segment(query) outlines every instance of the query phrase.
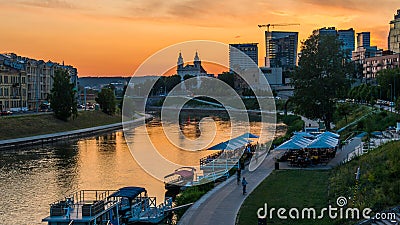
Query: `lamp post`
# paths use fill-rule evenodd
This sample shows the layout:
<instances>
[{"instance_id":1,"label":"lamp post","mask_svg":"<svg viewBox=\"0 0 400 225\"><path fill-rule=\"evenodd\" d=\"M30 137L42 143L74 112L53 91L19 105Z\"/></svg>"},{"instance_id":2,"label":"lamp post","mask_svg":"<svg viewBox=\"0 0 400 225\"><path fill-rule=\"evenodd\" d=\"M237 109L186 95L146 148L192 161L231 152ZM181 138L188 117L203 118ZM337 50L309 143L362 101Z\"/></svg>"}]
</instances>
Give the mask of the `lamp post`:
<instances>
[{"instance_id":1,"label":"lamp post","mask_svg":"<svg viewBox=\"0 0 400 225\"><path fill-rule=\"evenodd\" d=\"M379 89L379 98L381 101L381 85L378 85Z\"/></svg>"},{"instance_id":2,"label":"lamp post","mask_svg":"<svg viewBox=\"0 0 400 225\"><path fill-rule=\"evenodd\" d=\"M389 84L390 88L390 98L391 100L389 104L390 108L390 112L392 112L392 105L393 99L392 88L392 84Z\"/></svg>"}]
</instances>

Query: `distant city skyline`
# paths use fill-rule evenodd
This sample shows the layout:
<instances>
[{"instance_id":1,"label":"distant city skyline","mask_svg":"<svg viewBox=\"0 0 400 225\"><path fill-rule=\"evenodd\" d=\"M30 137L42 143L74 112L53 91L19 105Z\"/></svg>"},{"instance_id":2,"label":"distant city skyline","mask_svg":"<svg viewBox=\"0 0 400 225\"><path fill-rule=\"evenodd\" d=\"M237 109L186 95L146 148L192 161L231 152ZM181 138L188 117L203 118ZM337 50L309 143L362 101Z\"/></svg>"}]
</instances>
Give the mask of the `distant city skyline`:
<instances>
[{"instance_id":1,"label":"distant city skyline","mask_svg":"<svg viewBox=\"0 0 400 225\"><path fill-rule=\"evenodd\" d=\"M271 31L290 31L299 32L299 41L305 40L316 29L333 26L339 29L353 28L357 32L371 32L371 45L376 45L380 48L387 49L389 24L400 5L398 0L372 1L346 0L329 1L307 0L283 0L278 2L233 0L229 1L192 0L186 1L135 0L131 1L121 0L49 0L45 1L33 0L0 0L1 13L0 18L0 26L3 30L0 40L1 45L0 52L12 52L28 57L63 62L75 66L79 72L79 76L130 76L146 58L161 49L179 42L193 40L211 40L227 43L259 42L259 65L263 65L265 55L264 30L257 27L258 24L291 23L300 23L300 26L276 27ZM170 64L176 63L174 58Z\"/></svg>"}]
</instances>

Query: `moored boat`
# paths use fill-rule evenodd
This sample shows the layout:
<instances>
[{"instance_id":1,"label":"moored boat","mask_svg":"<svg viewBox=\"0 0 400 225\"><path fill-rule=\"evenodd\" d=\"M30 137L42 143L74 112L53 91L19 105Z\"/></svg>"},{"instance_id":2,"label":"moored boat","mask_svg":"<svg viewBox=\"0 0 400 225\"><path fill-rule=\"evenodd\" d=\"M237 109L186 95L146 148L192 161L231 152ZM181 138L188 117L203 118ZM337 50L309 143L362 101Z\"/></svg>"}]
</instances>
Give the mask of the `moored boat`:
<instances>
[{"instance_id":1,"label":"moored boat","mask_svg":"<svg viewBox=\"0 0 400 225\"><path fill-rule=\"evenodd\" d=\"M106 190L85 190L79 191L71 195L60 201L50 204L50 215L42 220L50 225L126 225L140 223L145 223L156 224L162 221L169 213L172 207L172 198L166 197L165 201L157 206L156 197L149 197L145 188L139 187L125 187L116 191Z\"/></svg>"},{"instance_id":2,"label":"moored boat","mask_svg":"<svg viewBox=\"0 0 400 225\"><path fill-rule=\"evenodd\" d=\"M165 176L164 179L165 188L168 190L175 189L180 189L183 187L193 186L194 177L196 169L192 167L182 167L177 169L172 173Z\"/></svg>"}]
</instances>

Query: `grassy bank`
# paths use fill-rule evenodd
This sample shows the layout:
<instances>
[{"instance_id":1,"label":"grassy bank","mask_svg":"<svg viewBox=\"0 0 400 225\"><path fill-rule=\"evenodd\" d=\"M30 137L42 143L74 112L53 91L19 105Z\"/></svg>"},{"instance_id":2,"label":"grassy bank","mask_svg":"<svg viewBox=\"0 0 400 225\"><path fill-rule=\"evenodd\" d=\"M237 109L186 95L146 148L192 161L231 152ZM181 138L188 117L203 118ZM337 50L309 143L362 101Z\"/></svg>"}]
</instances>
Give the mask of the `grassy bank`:
<instances>
[{"instance_id":1,"label":"grassy bank","mask_svg":"<svg viewBox=\"0 0 400 225\"><path fill-rule=\"evenodd\" d=\"M356 104L348 103L338 103L338 108L341 108L342 110L337 109L334 114L334 116L333 121L335 125L335 129L337 130L345 126L350 123L354 122L354 121L376 109L368 106Z\"/></svg>"},{"instance_id":2,"label":"grassy bank","mask_svg":"<svg viewBox=\"0 0 400 225\"><path fill-rule=\"evenodd\" d=\"M340 113L340 109L335 112L335 117L334 121L336 125L335 129L337 130L355 121L358 121L349 126L345 130L341 132L341 138L345 139L351 135L363 132L372 133L370 132L386 130L390 126L396 126L396 121L400 119L399 115L388 111L356 104L342 103L340 106L346 108L347 114L346 116Z\"/></svg>"},{"instance_id":3,"label":"grassy bank","mask_svg":"<svg viewBox=\"0 0 400 225\"><path fill-rule=\"evenodd\" d=\"M337 196L344 196L353 197L355 193L355 202L350 202L350 205L357 207L370 207L374 212L378 212L386 208L399 205L400 201L400 151L400 142L391 142L379 147L376 149L352 161L333 170L330 180L331 193ZM356 185L355 180L355 174L359 166L360 168L360 172L359 189L355 192Z\"/></svg>"},{"instance_id":4,"label":"grassy bank","mask_svg":"<svg viewBox=\"0 0 400 225\"><path fill-rule=\"evenodd\" d=\"M91 127L98 126L120 122L122 117L119 115L110 116L99 111L86 111L84 112L79 112L79 116L75 119L72 119L66 122L56 119L53 115L49 114L30 115L6 117L0 117L0 122L1 126L0 133L0 140L31 136L37 135L54 133Z\"/></svg>"},{"instance_id":5,"label":"grassy bank","mask_svg":"<svg viewBox=\"0 0 400 225\"><path fill-rule=\"evenodd\" d=\"M251 194L245 201L239 212L238 219L239 225L257 224L257 210L267 202L269 208L273 207L277 209L282 207L288 209L295 207L299 209L303 207L312 207L319 209L327 207L328 203L328 187L329 171L316 171L294 170L289 170L285 171L275 171L262 182ZM272 220L268 219L266 224L331 224L331 221L325 220L318 220L318 223L313 220L280 220L275 213Z\"/></svg>"},{"instance_id":6,"label":"grassy bank","mask_svg":"<svg viewBox=\"0 0 400 225\"><path fill-rule=\"evenodd\" d=\"M367 207L372 209L372 215L377 212L399 205L400 199L400 164L398 163L400 159L400 142L391 142L380 147L348 163L335 168L329 171L317 171L297 170L275 171L261 183L249 197L245 201L240 210L238 217L239 225L257 224L257 210L265 204L263 203L268 203L268 208L274 207L278 208L282 207L288 209L294 207L301 209L304 207L312 207L319 209L326 207L330 204L336 206L336 199L341 196L347 197L348 201L347 207L355 207L362 209ZM267 220L267 224L271 223L276 224L334 224L340 225L347 224L353 224L357 221L351 220L318 220L318 223L313 220L281 220L276 217L272 220ZM358 186L356 185L355 174L359 166L360 168L360 178Z\"/></svg>"}]
</instances>

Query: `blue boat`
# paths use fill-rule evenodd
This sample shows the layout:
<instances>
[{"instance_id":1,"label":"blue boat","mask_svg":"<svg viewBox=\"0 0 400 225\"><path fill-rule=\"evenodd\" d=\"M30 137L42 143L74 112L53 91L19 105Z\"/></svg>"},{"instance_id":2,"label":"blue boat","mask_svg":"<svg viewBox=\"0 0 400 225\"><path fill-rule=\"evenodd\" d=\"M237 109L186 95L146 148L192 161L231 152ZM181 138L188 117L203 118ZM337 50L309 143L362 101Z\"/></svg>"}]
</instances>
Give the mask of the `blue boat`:
<instances>
[{"instance_id":1,"label":"blue boat","mask_svg":"<svg viewBox=\"0 0 400 225\"><path fill-rule=\"evenodd\" d=\"M172 207L172 198L166 197L165 201L157 206L156 197L149 197L145 188L139 187L125 187L116 191L106 190L82 190L68 196L64 199L50 204L50 215L42 220L49 225L128 225L138 223L142 223L157 224L164 220L171 211Z\"/></svg>"}]
</instances>

